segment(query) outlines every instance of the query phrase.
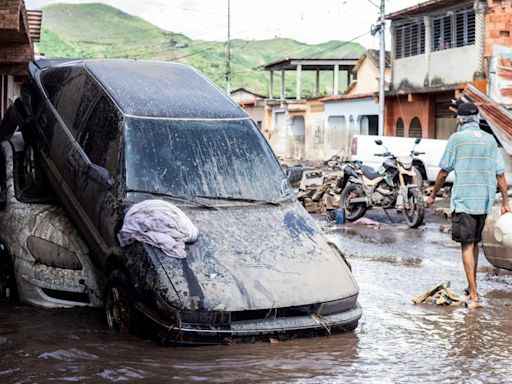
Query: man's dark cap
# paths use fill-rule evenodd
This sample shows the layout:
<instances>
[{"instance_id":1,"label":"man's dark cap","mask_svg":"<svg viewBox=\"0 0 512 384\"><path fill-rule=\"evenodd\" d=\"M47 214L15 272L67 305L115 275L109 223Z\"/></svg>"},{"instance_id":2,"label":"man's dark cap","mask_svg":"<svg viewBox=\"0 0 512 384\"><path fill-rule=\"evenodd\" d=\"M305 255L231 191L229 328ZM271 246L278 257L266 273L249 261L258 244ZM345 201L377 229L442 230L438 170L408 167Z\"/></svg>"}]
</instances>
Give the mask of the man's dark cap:
<instances>
[{"instance_id":1,"label":"man's dark cap","mask_svg":"<svg viewBox=\"0 0 512 384\"><path fill-rule=\"evenodd\" d=\"M458 116L466 116L477 115L479 111L478 107L473 103L469 102L467 102L459 105L457 113Z\"/></svg>"}]
</instances>

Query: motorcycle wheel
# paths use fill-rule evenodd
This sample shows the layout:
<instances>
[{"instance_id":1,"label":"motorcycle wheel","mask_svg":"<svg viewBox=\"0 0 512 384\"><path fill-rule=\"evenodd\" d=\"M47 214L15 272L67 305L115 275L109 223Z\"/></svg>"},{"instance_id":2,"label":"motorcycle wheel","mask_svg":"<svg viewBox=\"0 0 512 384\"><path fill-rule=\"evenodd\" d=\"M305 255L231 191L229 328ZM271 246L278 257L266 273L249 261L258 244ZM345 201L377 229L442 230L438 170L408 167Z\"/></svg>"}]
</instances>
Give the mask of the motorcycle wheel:
<instances>
[{"instance_id":1,"label":"motorcycle wheel","mask_svg":"<svg viewBox=\"0 0 512 384\"><path fill-rule=\"evenodd\" d=\"M425 210L425 205L423 197L419 188L408 188L408 201L409 206L404 208L403 212L408 226L411 228L417 228L423 223Z\"/></svg>"},{"instance_id":2,"label":"motorcycle wheel","mask_svg":"<svg viewBox=\"0 0 512 384\"><path fill-rule=\"evenodd\" d=\"M349 221L354 221L363 216L366 212L367 208L365 203L350 203L351 198L365 197L364 192L360 186L355 184L348 184L343 190L340 197L340 206L345 209L345 218Z\"/></svg>"},{"instance_id":3,"label":"motorcycle wheel","mask_svg":"<svg viewBox=\"0 0 512 384\"><path fill-rule=\"evenodd\" d=\"M424 191L423 190L423 184L424 182L423 177L421 173L417 167L413 167L415 173L416 179L416 183L420 189L420 192Z\"/></svg>"}]
</instances>

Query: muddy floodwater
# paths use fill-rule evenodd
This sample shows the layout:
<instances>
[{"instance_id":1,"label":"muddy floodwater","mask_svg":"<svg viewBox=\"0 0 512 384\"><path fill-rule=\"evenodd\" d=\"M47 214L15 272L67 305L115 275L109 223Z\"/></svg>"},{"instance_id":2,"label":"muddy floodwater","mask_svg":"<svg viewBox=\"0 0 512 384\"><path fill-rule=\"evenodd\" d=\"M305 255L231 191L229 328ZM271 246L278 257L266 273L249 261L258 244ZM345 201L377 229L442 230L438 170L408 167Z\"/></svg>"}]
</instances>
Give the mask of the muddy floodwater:
<instances>
[{"instance_id":1,"label":"muddy floodwater","mask_svg":"<svg viewBox=\"0 0 512 384\"><path fill-rule=\"evenodd\" d=\"M361 289L360 300L364 312L358 328L353 333L280 342L192 348L164 348L136 336L123 337L107 329L100 310L43 310L0 303L0 383L95 382L205 382L394 383L404 382L483 383L503 383L512 381L512 275L494 270L481 255L478 275L479 291L486 306L481 308L414 306L410 299L445 279L451 280L452 287L459 292L466 286L458 248L449 235L439 231L439 225L447 223L441 218L428 216L428 223L417 230L408 229L403 222L390 224L385 216L376 211L369 216L384 223L377 229L354 224L328 225L319 219L328 235L346 254Z\"/></svg>"}]
</instances>

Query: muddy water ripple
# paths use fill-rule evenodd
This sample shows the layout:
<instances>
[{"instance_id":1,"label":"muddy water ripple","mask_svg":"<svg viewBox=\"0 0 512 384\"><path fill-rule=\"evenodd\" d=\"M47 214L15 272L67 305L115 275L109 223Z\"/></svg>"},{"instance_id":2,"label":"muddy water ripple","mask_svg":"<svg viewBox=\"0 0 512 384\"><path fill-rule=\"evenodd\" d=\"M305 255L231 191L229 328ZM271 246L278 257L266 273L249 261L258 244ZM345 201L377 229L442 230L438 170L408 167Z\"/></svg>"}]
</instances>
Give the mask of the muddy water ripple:
<instances>
[{"instance_id":1,"label":"muddy water ripple","mask_svg":"<svg viewBox=\"0 0 512 384\"><path fill-rule=\"evenodd\" d=\"M442 382L500 383L509 382L512 375L512 275L497 273L485 262L481 262L479 276L479 290L487 303L485 308L470 310L464 308L416 306L410 302L413 297L444 279L450 279L454 288L460 292L465 285L458 249L448 245L449 237L428 226L415 232L406 231L399 225L378 229L380 242L376 244L367 240L374 230L351 226L327 228L331 240L335 241L348 256L361 289L360 302L365 312L359 326L353 333L275 343L265 343L194 348L162 348L151 342L135 336L124 337L108 330L99 310L42 310L24 306L14 307L5 303L0 305L0 383L80 382L89 383L118 382L205 382L228 383L232 382L319 383L419 383Z\"/></svg>"}]
</instances>

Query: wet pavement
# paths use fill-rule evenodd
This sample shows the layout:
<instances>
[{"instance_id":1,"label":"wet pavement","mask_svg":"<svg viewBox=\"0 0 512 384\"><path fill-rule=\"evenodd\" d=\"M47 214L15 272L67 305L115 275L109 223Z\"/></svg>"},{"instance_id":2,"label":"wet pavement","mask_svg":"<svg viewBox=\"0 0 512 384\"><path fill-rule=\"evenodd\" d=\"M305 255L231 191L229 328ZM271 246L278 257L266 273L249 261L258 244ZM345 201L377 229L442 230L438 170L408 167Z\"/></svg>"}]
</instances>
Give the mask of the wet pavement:
<instances>
[{"instance_id":1,"label":"wet pavement","mask_svg":"<svg viewBox=\"0 0 512 384\"><path fill-rule=\"evenodd\" d=\"M498 383L509 382L512 375L512 275L494 270L481 254L478 277L479 290L486 307L471 310L461 307L436 307L412 304L410 299L443 280L451 280L453 288L460 293L466 284L458 248L449 235L439 231L439 226L447 223L444 219L430 215L425 225L416 230L408 229L399 216L392 213L393 225L379 209L367 216L384 223L377 229L354 224L332 225L320 220L331 240L339 246L348 258L361 289L360 300L364 312L358 328L352 333L280 342L193 348L164 348L136 336L123 336L109 330L104 323L101 310L46 310L0 303L0 383L85 382L237 382L362 383L441 382Z\"/></svg>"}]
</instances>

